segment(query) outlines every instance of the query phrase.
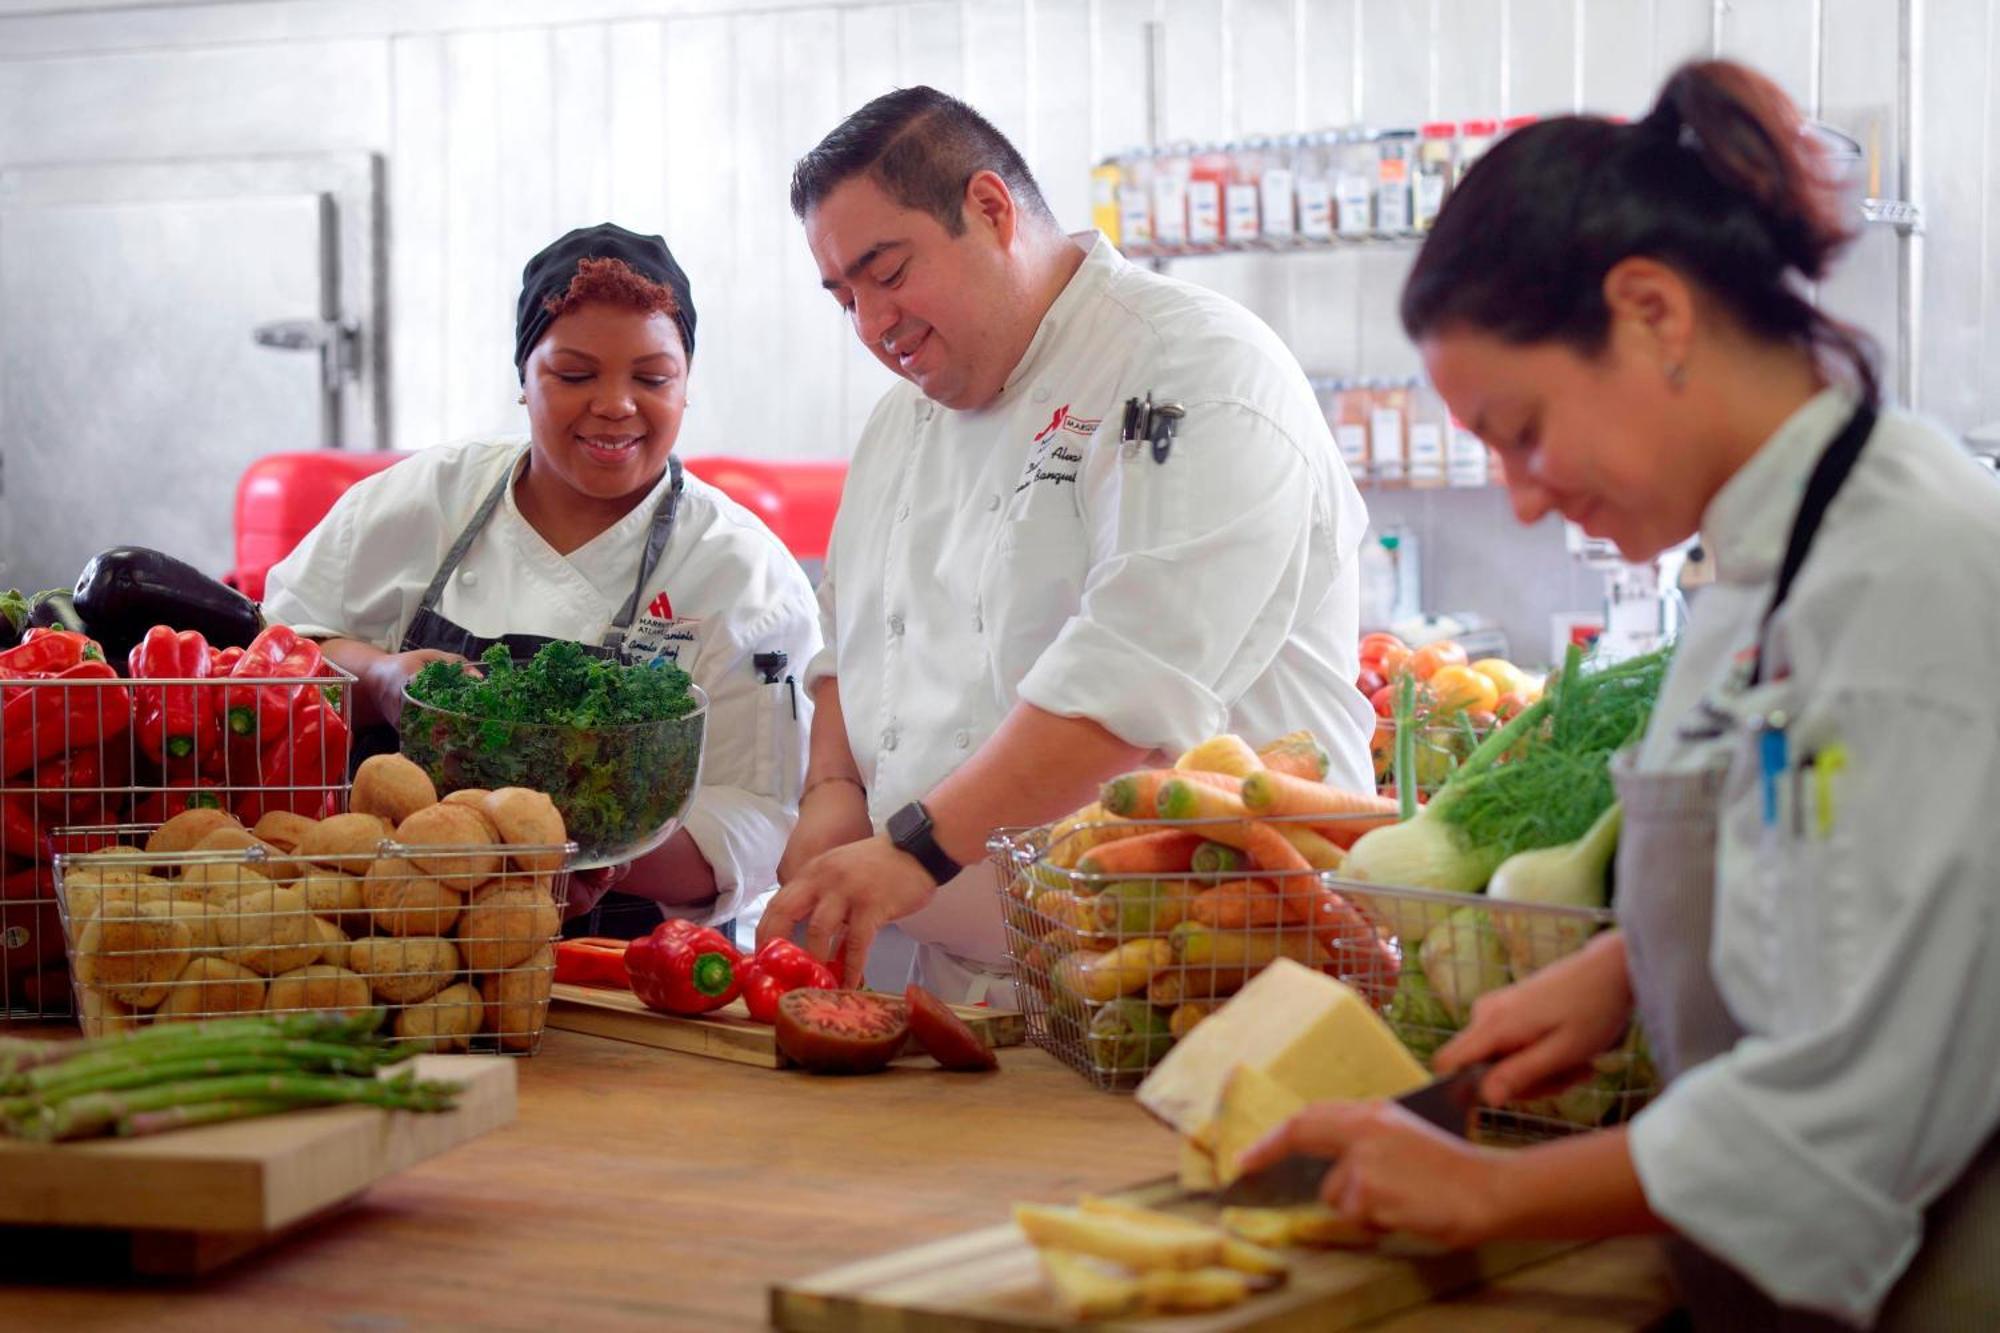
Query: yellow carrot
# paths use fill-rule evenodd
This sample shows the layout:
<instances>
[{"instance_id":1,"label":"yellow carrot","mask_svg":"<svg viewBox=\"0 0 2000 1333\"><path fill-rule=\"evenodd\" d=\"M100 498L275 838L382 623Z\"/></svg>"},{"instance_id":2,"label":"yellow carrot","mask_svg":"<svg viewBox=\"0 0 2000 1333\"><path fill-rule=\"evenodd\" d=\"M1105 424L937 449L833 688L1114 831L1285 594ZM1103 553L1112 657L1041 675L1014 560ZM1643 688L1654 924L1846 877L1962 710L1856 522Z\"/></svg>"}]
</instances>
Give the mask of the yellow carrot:
<instances>
[{"instance_id":1,"label":"yellow carrot","mask_svg":"<svg viewBox=\"0 0 2000 1333\"><path fill-rule=\"evenodd\" d=\"M1264 765L1257 752L1238 736L1231 734L1222 734L1206 740L1180 756L1173 767L1183 771L1197 770L1218 772L1241 777L1261 769Z\"/></svg>"},{"instance_id":2,"label":"yellow carrot","mask_svg":"<svg viewBox=\"0 0 2000 1333\"><path fill-rule=\"evenodd\" d=\"M1275 823L1269 826L1274 828L1312 868L1320 870L1338 870L1344 860L1344 853L1340 847L1317 832L1312 827L1292 824Z\"/></svg>"},{"instance_id":3,"label":"yellow carrot","mask_svg":"<svg viewBox=\"0 0 2000 1333\"><path fill-rule=\"evenodd\" d=\"M1310 731L1301 730L1289 733L1266 745L1258 748L1257 753L1263 768L1313 780L1323 780L1330 770L1331 757Z\"/></svg>"},{"instance_id":4,"label":"yellow carrot","mask_svg":"<svg viewBox=\"0 0 2000 1333\"><path fill-rule=\"evenodd\" d=\"M1254 814L1276 816L1344 816L1362 814L1395 814L1397 802L1373 793L1353 793L1319 782L1264 769L1243 779L1240 795L1246 808Z\"/></svg>"}]
</instances>

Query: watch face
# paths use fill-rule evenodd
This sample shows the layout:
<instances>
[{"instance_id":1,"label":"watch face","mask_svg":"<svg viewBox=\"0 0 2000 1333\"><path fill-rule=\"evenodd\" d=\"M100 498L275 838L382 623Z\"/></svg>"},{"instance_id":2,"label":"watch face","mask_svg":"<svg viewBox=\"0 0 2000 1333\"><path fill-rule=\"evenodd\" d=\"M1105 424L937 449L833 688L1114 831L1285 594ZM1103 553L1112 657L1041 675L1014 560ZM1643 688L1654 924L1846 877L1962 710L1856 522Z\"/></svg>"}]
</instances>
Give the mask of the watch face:
<instances>
[{"instance_id":1,"label":"watch face","mask_svg":"<svg viewBox=\"0 0 2000 1333\"><path fill-rule=\"evenodd\" d=\"M894 811L887 822L887 828L892 840L900 844L913 837L921 836L929 824L927 814L919 804L911 803Z\"/></svg>"}]
</instances>

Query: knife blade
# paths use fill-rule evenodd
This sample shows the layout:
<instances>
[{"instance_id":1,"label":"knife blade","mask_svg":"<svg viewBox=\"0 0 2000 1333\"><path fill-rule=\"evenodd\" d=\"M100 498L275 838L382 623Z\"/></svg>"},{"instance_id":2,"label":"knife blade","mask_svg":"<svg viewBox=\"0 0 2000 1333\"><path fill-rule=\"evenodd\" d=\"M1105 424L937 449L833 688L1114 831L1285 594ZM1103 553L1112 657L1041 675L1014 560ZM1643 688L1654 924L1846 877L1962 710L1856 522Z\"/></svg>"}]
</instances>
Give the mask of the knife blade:
<instances>
[{"instance_id":1,"label":"knife blade","mask_svg":"<svg viewBox=\"0 0 2000 1333\"><path fill-rule=\"evenodd\" d=\"M1259 1171L1239 1177L1220 1193L1219 1204L1232 1207L1285 1207L1316 1201L1325 1175L1336 1164L1328 1157L1296 1152ZM1483 1063L1470 1065L1392 1100L1426 1122L1461 1138L1468 1137L1480 1085L1492 1066Z\"/></svg>"}]
</instances>

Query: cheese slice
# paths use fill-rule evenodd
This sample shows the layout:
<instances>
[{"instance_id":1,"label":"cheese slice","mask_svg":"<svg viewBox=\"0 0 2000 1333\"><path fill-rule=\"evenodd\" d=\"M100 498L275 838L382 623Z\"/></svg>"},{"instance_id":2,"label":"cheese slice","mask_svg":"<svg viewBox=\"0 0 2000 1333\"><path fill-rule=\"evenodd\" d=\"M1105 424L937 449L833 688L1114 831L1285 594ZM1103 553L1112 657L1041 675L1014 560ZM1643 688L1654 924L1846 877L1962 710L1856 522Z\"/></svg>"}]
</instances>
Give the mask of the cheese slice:
<instances>
[{"instance_id":1,"label":"cheese slice","mask_svg":"<svg viewBox=\"0 0 2000 1333\"><path fill-rule=\"evenodd\" d=\"M1220 1111L1225 1083L1236 1065L1251 1065L1303 1102L1396 1096L1423 1085L1430 1075L1358 993L1335 979L1287 958L1274 961L1173 1047L1136 1090L1141 1105L1182 1134L1212 1143L1205 1130Z\"/></svg>"},{"instance_id":2,"label":"cheese slice","mask_svg":"<svg viewBox=\"0 0 2000 1333\"><path fill-rule=\"evenodd\" d=\"M1242 1175L1238 1160L1245 1151L1306 1107L1308 1101L1254 1065L1237 1065L1227 1080L1213 1130L1216 1172L1219 1183L1226 1186Z\"/></svg>"},{"instance_id":3,"label":"cheese slice","mask_svg":"<svg viewBox=\"0 0 2000 1333\"><path fill-rule=\"evenodd\" d=\"M1191 1140L1181 1139L1178 1175L1181 1188L1191 1193L1209 1192L1219 1188L1215 1159L1210 1152Z\"/></svg>"}]
</instances>

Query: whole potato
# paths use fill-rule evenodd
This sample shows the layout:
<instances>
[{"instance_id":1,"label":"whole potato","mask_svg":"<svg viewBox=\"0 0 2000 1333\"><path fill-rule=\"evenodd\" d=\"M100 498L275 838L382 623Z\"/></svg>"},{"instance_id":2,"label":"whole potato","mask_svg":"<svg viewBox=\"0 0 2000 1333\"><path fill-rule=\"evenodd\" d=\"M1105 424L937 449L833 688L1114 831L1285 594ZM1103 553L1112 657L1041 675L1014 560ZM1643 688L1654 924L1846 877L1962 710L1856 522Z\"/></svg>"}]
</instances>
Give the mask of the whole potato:
<instances>
[{"instance_id":1,"label":"whole potato","mask_svg":"<svg viewBox=\"0 0 2000 1333\"><path fill-rule=\"evenodd\" d=\"M312 867L292 886L304 896L309 911L346 928L365 929L368 909L363 889L363 881L356 875L316 867Z\"/></svg>"},{"instance_id":2,"label":"whole potato","mask_svg":"<svg viewBox=\"0 0 2000 1333\"><path fill-rule=\"evenodd\" d=\"M448 987L429 1000L405 1007L396 1014L395 1036L414 1042L431 1051L462 1051L468 1049L471 1037L479 1031L483 1019L484 1003L480 991L470 984L461 982Z\"/></svg>"},{"instance_id":3,"label":"whole potato","mask_svg":"<svg viewBox=\"0 0 2000 1333\"><path fill-rule=\"evenodd\" d=\"M462 965L457 949L451 940L431 937L372 937L351 941L347 950L349 967L366 978L375 995L388 1002L406 1004L426 1000L446 987Z\"/></svg>"},{"instance_id":4,"label":"whole potato","mask_svg":"<svg viewBox=\"0 0 2000 1333\"><path fill-rule=\"evenodd\" d=\"M353 812L379 815L397 826L417 811L438 803L438 796L433 783L424 769L400 754L382 754L369 757L356 769L348 805Z\"/></svg>"},{"instance_id":5,"label":"whole potato","mask_svg":"<svg viewBox=\"0 0 2000 1333\"><path fill-rule=\"evenodd\" d=\"M326 817L302 834L299 843L292 851L295 859L357 875L376 854L378 845L389 833L383 820L376 815L364 813L347 813Z\"/></svg>"},{"instance_id":6,"label":"whole potato","mask_svg":"<svg viewBox=\"0 0 2000 1333\"><path fill-rule=\"evenodd\" d=\"M99 910L101 903L108 898L127 903L139 901L165 901L173 895L176 886L164 879L148 873L110 868L89 867L70 870L64 875L61 887L61 900L65 903L73 929L77 929Z\"/></svg>"},{"instance_id":7,"label":"whole potato","mask_svg":"<svg viewBox=\"0 0 2000 1333\"><path fill-rule=\"evenodd\" d=\"M74 952L73 965L78 980L138 1009L150 1009L166 998L169 983L184 967L191 952L192 937L186 926L174 918L164 902L105 903L84 927Z\"/></svg>"},{"instance_id":8,"label":"whole potato","mask_svg":"<svg viewBox=\"0 0 2000 1333\"><path fill-rule=\"evenodd\" d=\"M177 853L190 850L205 836L217 828L240 825L233 815L218 808L203 806L187 809L169 818L150 833L144 846L147 853Z\"/></svg>"},{"instance_id":9,"label":"whole potato","mask_svg":"<svg viewBox=\"0 0 2000 1333\"><path fill-rule=\"evenodd\" d=\"M265 813L251 830L260 839L288 853L293 852L305 834L318 823L316 819L285 810L273 810Z\"/></svg>"},{"instance_id":10,"label":"whole potato","mask_svg":"<svg viewBox=\"0 0 2000 1333\"><path fill-rule=\"evenodd\" d=\"M314 935L321 947L319 963L345 969L347 965L347 952L349 937L340 927L320 916L313 916Z\"/></svg>"},{"instance_id":11,"label":"whole potato","mask_svg":"<svg viewBox=\"0 0 2000 1333\"><path fill-rule=\"evenodd\" d=\"M231 863L196 863L185 867L173 886L175 894L180 897L201 899L221 907L233 902L245 893L272 887L273 883L255 864Z\"/></svg>"},{"instance_id":12,"label":"whole potato","mask_svg":"<svg viewBox=\"0 0 2000 1333\"><path fill-rule=\"evenodd\" d=\"M296 881L301 872L301 865L293 861L285 852L238 825L223 825L204 835L191 851L257 852L262 855L249 857L239 862L242 866L276 882Z\"/></svg>"},{"instance_id":13,"label":"whole potato","mask_svg":"<svg viewBox=\"0 0 2000 1333\"><path fill-rule=\"evenodd\" d=\"M476 893L460 920L455 934L468 968L478 972L496 971L517 965L547 943L561 926L560 912L552 897L530 881L502 878Z\"/></svg>"},{"instance_id":14,"label":"whole potato","mask_svg":"<svg viewBox=\"0 0 2000 1333\"><path fill-rule=\"evenodd\" d=\"M464 898L460 893L417 871L411 862L398 858L381 858L370 867L362 886L364 900L375 928L385 934L405 936L440 936L449 932L460 913Z\"/></svg>"},{"instance_id":15,"label":"whole potato","mask_svg":"<svg viewBox=\"0 0 2000 1333\"><path fill-rule=\"evenodd\" d=\"M102 990L87 986L79 989L79 1024L85 1037L92 1038L136 1030L141 1025L134 1011L117 998Z\"/></svg>"},{"instance_id":16,"label":"whole potato","mask_svg":"<svg viewBox=\"0 0 2000 1333\"><path fill-rule=\"evenodd\" d=\"M485 800L485 811L499 831L501 841L511 848L538 846L559 848L567 839L564 820L547 793L524 788L511 787L494 790ZM521 870L532 873L556 871L562 865L563 855L559 850L533 852L509 851L511 860Z\"/></svg>"},{"instance_id":17,"label":"whole potato","mask_svg":"<svg viewBox=\"0 0 2000 1333\"><path fill-rule=\"evenodd\" d=\"M480 977L479 988L485 1005L484 1030L498 1036L505 1049L531 1050L543 1025L552 989L554 960L553 949L545 944L518 967Z\"/></svg>"},{"instance_id":18,"label":"whole potato","mask_svg":"<svg viewBox=\"0 0 2000 1333\"><path fill-rule=\"evenodd\" d=\"M488 831L489 825L480 813L462 805L439 803L414 813L398 827L395 838L409 850L409 859L418 871L467 893L497 874L502 856Z\"/></svg>"},{"instance_id":19,"label":"whole potato","mask_svg":"<svg viewBox=\"0 0 2000 1333\"><path fill-rule=\"evenodd\" d=\"M318 962L282 973L270 980L265 1007L268 1012L277 1013L311 1010L340 1010L355 1012L368 1009L373 1004L367 980L350 969Z\"/></svg>"},{"instance_id":20,"label":"whole potato","mask_svg":"<svg viewBox=\"0 0 2000 1333\"><path fill-rule=\"evenodd\" d=\"M216 943L222 956L264 976L274 976L318 961L321 947L304 896L292 889L273 886L241 894L231 906L231 910L216 913L212 923Z\"/></svg>"},{"instance_id":21,"label":"whole potato","mask_svg":"<svg viewBox=\"0 0 2000 1333\"><path fill-rule=\"evenodd\" d=\"M198 956L191 959L171 984L171 990L155 1012L159 1021L186 1021L260 1010L265 1002L266 984L263 978L247 969L218 957Z\"/></svg>"}]
</instances>

